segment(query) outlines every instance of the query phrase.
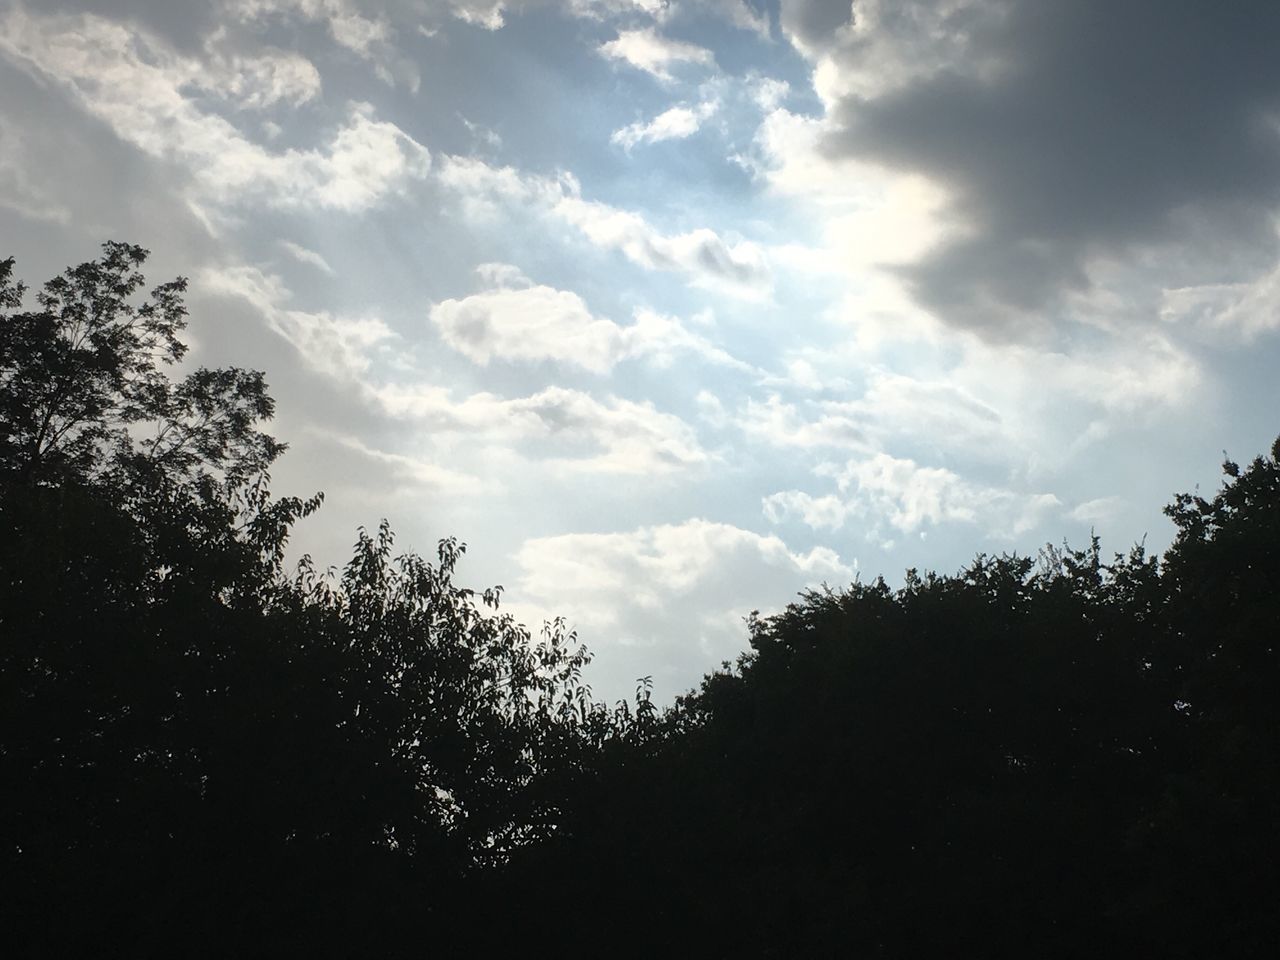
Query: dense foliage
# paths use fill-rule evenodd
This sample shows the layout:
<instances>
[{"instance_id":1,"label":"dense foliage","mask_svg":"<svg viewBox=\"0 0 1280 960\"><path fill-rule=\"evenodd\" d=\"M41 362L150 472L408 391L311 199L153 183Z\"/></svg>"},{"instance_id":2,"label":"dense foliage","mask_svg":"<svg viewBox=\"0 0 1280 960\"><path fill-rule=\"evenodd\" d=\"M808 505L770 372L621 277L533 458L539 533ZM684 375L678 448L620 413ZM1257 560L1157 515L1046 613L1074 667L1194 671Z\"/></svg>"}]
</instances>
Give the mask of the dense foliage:
<instances>
[{"instance_id":1,"label":"dense foliage","mask_svg":"<svg viewBox=\"0 0 1280 960\"><path fill-rule=\"evenodd\" d=\"M466 875L489 868L557 827L560 802L547 780L580 764L580 745L608 730L609 718L587 704L579 676L587 654L558 623L538 640L498 609L498 591L475 593L452 582L463 545L442 540L435 562L393 554L390 531L361 532L350 563L336 576L320 575L307 560L291 573L282 564L289 526L321 502L270 496L266 468L284 448L257 428L273 411L261 373L198 369L175 381L166 368L182 357L183 280L163 285L140 303L142 249L108 243L103 256L47 283L34 311L24 311L10 260L0 265L0 524L0 832L9 921L39 920L22 930L34 950L118 943L121 953L164 951L175 933L213 953L276 942L329 941L352 931L316 931L314 924L363 926L409 901L422 913L414 925L433 927L432 910ZM393 926L385 916L370 936Z\"/></svg>"},{"instance_id":2,"label":"dense foliage","mask_svg":"<svg viewBox=\"0 0 1280 960\"><path fill-rule=\"evenodd\" d=\"M806 595L782 614L751 623L751 649L734 668L711 676L671 714L679 726L656 761L631 770L576 827L576 846L563 855L562 869L589 872L583 889L602 892L582 905L600 937L616 923L641 915L647 940L662 949L711 955L808 956L1270 956L1280 938L1280 734L1276 646L1280 639L1280 441L1244 470L1228 462L1229 485L1211 500L1180 496L1168 510L1179 532L1162 562L1138 548L1105 564L1096 540L1085 551L1047 550L1037 559L981 556L956 576L916 575L896 592L880 581ZM628 878L623 897L607 878Z\"/></svg>"},{"instance_id":3,"label":"dense foliage","mask_svg":"<svg viewBox=\"0 0 1280 960\"><path fill-rule=\"evenodd\" d=\"M588 655L558 622L537 638L498 609L498 590L475 593L453 583L463 545L445 539L433 560L394 555L389 528L360 532L351 561L337 574L283 564L289 528L321 502L271 496L266 471L284 447L259 429L273 411L262 374L235 369L169 374L182 356L182 280L141 297L143 249L108 243L101 258L48 283L29 311L10 261L0 262L0 861L5 941L33 954L446 953L504 950L717 956L1257 956L1280 943L1280 598L1280 444L1248 465L1226 464L1226 484L1213 498L1180 495L1167 510L1178 532L1166 555L1046 548L1038 558L981 556L954 577L910 572L901 590L878 581L806 594L779 615L749 621L750 651L662 713L641 684L635 705L593 706L580 677Z\"/></svg>"}]
</instances>

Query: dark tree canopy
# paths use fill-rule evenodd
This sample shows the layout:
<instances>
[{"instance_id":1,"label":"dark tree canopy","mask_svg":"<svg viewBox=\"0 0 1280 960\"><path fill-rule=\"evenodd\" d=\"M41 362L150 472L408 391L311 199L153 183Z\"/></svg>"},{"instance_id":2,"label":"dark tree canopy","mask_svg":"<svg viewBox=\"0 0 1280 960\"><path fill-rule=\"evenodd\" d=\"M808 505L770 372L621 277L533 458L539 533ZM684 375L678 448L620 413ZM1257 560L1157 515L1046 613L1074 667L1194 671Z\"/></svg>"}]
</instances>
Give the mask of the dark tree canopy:
<instances>
[{"instance_id":1,"label":"dark tree canopy","mask_svg":"<svg viewBox=\"0 0 1280 960\"><path fill-rule=\"evenodd\" d=\"M388 526L358 536L351 561L338 573L321 573L306 559L292 572L282 563L290 525L319 507L321 499L273 498L266 469L284 448L259 428L273 410L262 373L198 369L177 380L167 373L183 354L183 280L162 285L137 304L146 250L108 243L101 259L67 270L26 310L9 260L0 269L4 311L0 318L0 503L0 844L10 920L42 918L22 932L35 952L99 949L107 941L121 954L168 952L178 931L189 948L218 954L276 943L312 943L348 955L351 941L330 928L378 919L385 936L400 922L440 927L463 877L494 867L556 828L562 803L550 777L579 763L584 744L610 726L580 681L587 654L559 622L537 639L498 608L498 589L476 593L453 582L465 545L444 539L434 560L394 555ZM319 925L300 939L296 923Z\"/></svg>"},{"instance_id":2,"label":"dark tree canopy","mask_svg":"<svg viewBox=\"0 0 1280 960\"><path fill-rule=\"evenodd\" d=\"M140 270L148 253L140 247L107 242L101 259L83 264L46 283L36 299L37 310L21 311L25 287L12 279L14 260L0 261L0 308L6 311L0 333L0 464L32 484L98 478L109 472L147 467L162 470L172 478L189 479L197 473L218 471L232 486L266 470L284 448L254 426L272 416L273 408L262 373L235 369L194 371L178 382L170 381L164 368L182 359L187 349L179 338L187 317L182 297L188 283L182 278L155 287L147 299L134 303L145 282Z\"/></svg>"},{"instance_id":3,"label":"dark tree canopy","mask_svg":"<svg viewBox=\"0 0 1280 960\"><path fill-rule=\"evenodd\" d=\"M1046 548L1038 558L981 556L955 576L909 573L897 591L880 580L806 594L779 615L749 622L751 650L681 701L666 719L670 735L651 758L614 769L577 822L575 840L557 863L592 892L581 907L598 938L635 916L654 951L728 956L1271 956L1280 936L1280 764L1280 447L1244 468L1228 461L1225 486L1212 499L1180 495L1168 509L1178 535L1162 559L1137 548L1106 561L1096 537L1086 550Z\"/></svg>"},{"instance_id":4,"label":"dark tree canopy","mask_svg":"<svg viewBox=\"0 0 1280 960\"><path fill-rule=\"evenodd\" d=\"M749 650L662 711L642 680L634 704L594 705L581 677L588 653L558 620L536 637L499 609L499 588L476 592L455 584L464 544L445 538L432 559L396 554L389 526L359 532L351 560L339 571L283 562L289 530L322 500L272 496L267 469L284 448L261 429L273 411L263 374L235 369L172 374L183 355L183 280L162 285L141 300L143 249L108 243L101 257L50 282L28 310L10 260L0 264L0 881L2 942L27 955L413 955L541 951L693 956L1271 956L1280 936L1280 443L1247 465L1225 463L1226 483L1212 498L1182 494L1167 509L1177 536L1164 556L1047 547L1036 557L981 555L954 576L910 571L898 590L881 580L807 593L776 616L748 620Z\"/></svg>"}]
</instances>

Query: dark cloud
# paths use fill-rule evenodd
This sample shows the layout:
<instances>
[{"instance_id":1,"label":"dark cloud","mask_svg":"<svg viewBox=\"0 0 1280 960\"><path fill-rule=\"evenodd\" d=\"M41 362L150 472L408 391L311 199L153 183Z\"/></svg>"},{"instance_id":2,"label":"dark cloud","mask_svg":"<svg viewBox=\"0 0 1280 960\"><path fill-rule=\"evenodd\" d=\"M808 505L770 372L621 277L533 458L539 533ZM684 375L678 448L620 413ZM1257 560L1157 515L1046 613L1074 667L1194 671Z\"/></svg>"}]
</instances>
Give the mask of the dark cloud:
<instances>
[{"instance_id":1,"label":"dark cloud","mask_svg":"<svg viewBox=\"0 0 1280 960\"><path fill-rule=\"evenodd\" d=\"M1052 307L1059 293L1088 285L1084 267L1092 258L1121 256L1139 246L1173 241L1188 220L1210 225L1219 235L1272 250L1276 239L1269 217L1280 195L1280 2L1241 0L1220 4L1189 0L1023 0L1007 4L970 4L964 12L963 55L935 73L914 69L914 78L871 95L843 99L832 114L837 128L824 145L828 151L923 173L946 184L955 197L955 215L967 230L904 272L921 302L947 319L1006 335L1011 318ZM868 47L863 40L832 52L847 69L858 69ZM935 17L930 25L947 30L946 20Z\"/></svg>"},{"instance_id":2,"label":"dark cloud","mask_svg":"<svg viewBox=\"0 0 1280 960\"><path fill-rule=\"evenodd\" d=\"M830 40L832 33L852 20L852 0L805 0L801 2L782 1L779 12L779 21L783 29L806 46L818 46Z\"/></svg>"}]
</instances>

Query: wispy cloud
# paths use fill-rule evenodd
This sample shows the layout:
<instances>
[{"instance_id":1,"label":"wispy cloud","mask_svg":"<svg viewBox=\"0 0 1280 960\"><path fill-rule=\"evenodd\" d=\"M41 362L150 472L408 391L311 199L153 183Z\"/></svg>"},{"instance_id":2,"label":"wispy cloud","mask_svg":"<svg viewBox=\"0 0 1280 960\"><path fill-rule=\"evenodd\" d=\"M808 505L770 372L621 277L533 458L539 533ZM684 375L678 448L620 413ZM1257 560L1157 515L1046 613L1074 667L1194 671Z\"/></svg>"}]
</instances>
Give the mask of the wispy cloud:
<instances>
[{"instance_id":1,"label":"wispy cloud","mask_svg":"<svg viewBox=\"0 0 1280 960\"><path fill-rule=\"evenodd\" d=\"M593 315L583 300L575 293L532 283L511 265L484 264L480 273L495 282L490 289L459 299L449 299L433 306L428 316L447 344L483 366L495 359L530 362L553 361L603 374L627 358L645 358L662 365L671 363L677 354L688 353L709 362L748 371L753 370L702 336L688 329L680 320L641 308L636 310L631 324L621 325Z\"/></svg>"},{"instance_id":2,"label":"wispy cloud","mask_svg":"<svg viewBox=\"0 0 1280 960\"><path fill-rule=\"evenodd\" d=\"M696 107L678 106L669 109L647 121L639 121L616 130L610 140L628 150L640 144L687 138L699 130L703 121L714 114L720 105L715 101L705 101Z\"/></svg>"},{"instance_id":3,"label":"wispy cloud","mask_svg":"<svg viewBox=\"0 0 1280 960\"><path fill-rule=\"evenodd\" d=\"M666 83L676 80L671 68L681 65L690 65L707 68L715 65L714 55L709 49L690 43L666 37L652 28L621 30L616 38L603 44L600 48L601 54L607 58L623 62L637 69L641 70Z\"/></svg>"},{"instance_id":4,"label":"wispy cloud","mask_svg":"<svg viewBox=\"0 0 1280 960\"><path fill-rule=\"evenodd\" d=\"M664 233L653 226L641 213L582 198L580 185L571 176L551 177L527 174L512 167L495 167L479 159L449 156L441 161L438 180L463 200L520 207L576 227L589 242L602 249L619 251L631 262L646 269L684 273L691 282L746 299L764 299L772 288L771 270L763 247L748 240L729 240L707 227L676 234Z\"/></svg>"},{"instance_id":5,"label":"wispy cloud","mask_svg":"<svg viewBox=\"0 0 1280 960\"><path fill-rule=\"evenodd\" d=\"M322 255L315 251L288 240L281 240L280 245L287 254L297 261L314 267L325 273L333 275L335 271Z\"/></svg>"},{"instance_id":6,"label":"wispy cloud","mask_svg":"<svg viewBox=\"0 0 1280 960\"><path fill-rule=\"evenodd\" d=\"M533 460L561 470L576 473L660 475L684 471L711 461L710 455L702 449L694 431L678 417L657 410L654 405L612 397L598 399L582 391L553 386L527 397L508 399L485 393L455 400L445 388L389 385L375 391L376 399L390 415L419 422L436 433L459 433L483 436L487 441L508 443L528 451Z\"/></svg>"},{"instance_id":7,"label":"wispy cloud","mask_svg":"<svg viewBox=\"0 0 1280 960\"><path fill-rule=\"evenodd\" d=\"M349 212L364 211L426 176L431 164L428 150L393 124L376 118L376 109L365 103L350 104L343 125L320 148L274 151L256 142L224 116L207 108L191 91L209 87L238 104L255 107L283 99L307 99L315 94L310 75L293 56L284 55L285 68L272 54L255 69L245 69L243 59L226 81L208 75L203 62L174 50L159 38L96 16L36 18L15 7L3 21L0 53L41 79L58 83L81 108L109 125L116 135L155 159L180 162L190 173L194 202L232 207L261 202L280 207L317 207Z\"/></svg>"},{"instance_id":8,"label":"wispy cloud","mask_svg":"<svg viewBox=\"0 0 1280 960\"><path fill-rule=\"evenodd\" d=\"M1020 493L1013 490L974 483L945 468L921 466L911 459L897 458L882 452L866 458L851 459L842 466L822 471L834 478L837 492L816 496L797 490L781 491L763 499L764 514L775 523L794 516L816 529L839 529L853 517L865 521L871 537L882 536L885 523L899 533L916 533L924 527L950 523L978 524L989 536L1012 538L1034 529L1048 513L1062 506L1055 495L1047 493Z\"/></svg>"},{"instance_id":9,"label":"wispy cloud","mask_svg":"<svg viewBox=\"0 0 1280 960\"><path fill-rule=\"evenodd\" d=\"M201 289L207 293L241 298L257 309L272 329L296 349L306 365L316 371L344 381L363 384L376 356L397 338L384 321L377 317L343 317L325 311L311 312L290 308L291 293L279 277L251 265L207 269L200 276Z\"/></svg>"}]
</instances>

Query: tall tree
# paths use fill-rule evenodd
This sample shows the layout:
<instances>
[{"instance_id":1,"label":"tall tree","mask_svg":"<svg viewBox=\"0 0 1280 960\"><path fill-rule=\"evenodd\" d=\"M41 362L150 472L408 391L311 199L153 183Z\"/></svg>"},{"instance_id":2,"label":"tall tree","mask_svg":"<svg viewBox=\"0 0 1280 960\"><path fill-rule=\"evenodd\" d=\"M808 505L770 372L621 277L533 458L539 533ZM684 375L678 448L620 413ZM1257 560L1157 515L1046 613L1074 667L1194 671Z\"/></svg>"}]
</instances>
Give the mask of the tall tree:
<instances>
[{"instance_id":1,"label":"tall tree","mask_svg":"<svg viewBox=\"0 0 1280 960\"><path fill-rule=\"evenodd\" d=\"M273 409L262 373L233 369L170 373L184 354L184 280L163 284L142 300L144 249L110 242L100 257L48 282L29 311L9 260L0 264L0 720L0 870L7 888L6 923L29 920L21 934L37 952L145 953L259 951L306 942L322 952L393 946L398 936L454 928L459 883L555 831L563 805L555 774L581 759L585 652L559 624L538 641L498 608L499 590L475 592L453 582L464 545L442 540L435 562L393 554L390 530L359 534L352 560L338 577L283 565L289 528L321 500L272 497L266 469L285 448L261 429Z\"/></svg>"}]
</instances>

